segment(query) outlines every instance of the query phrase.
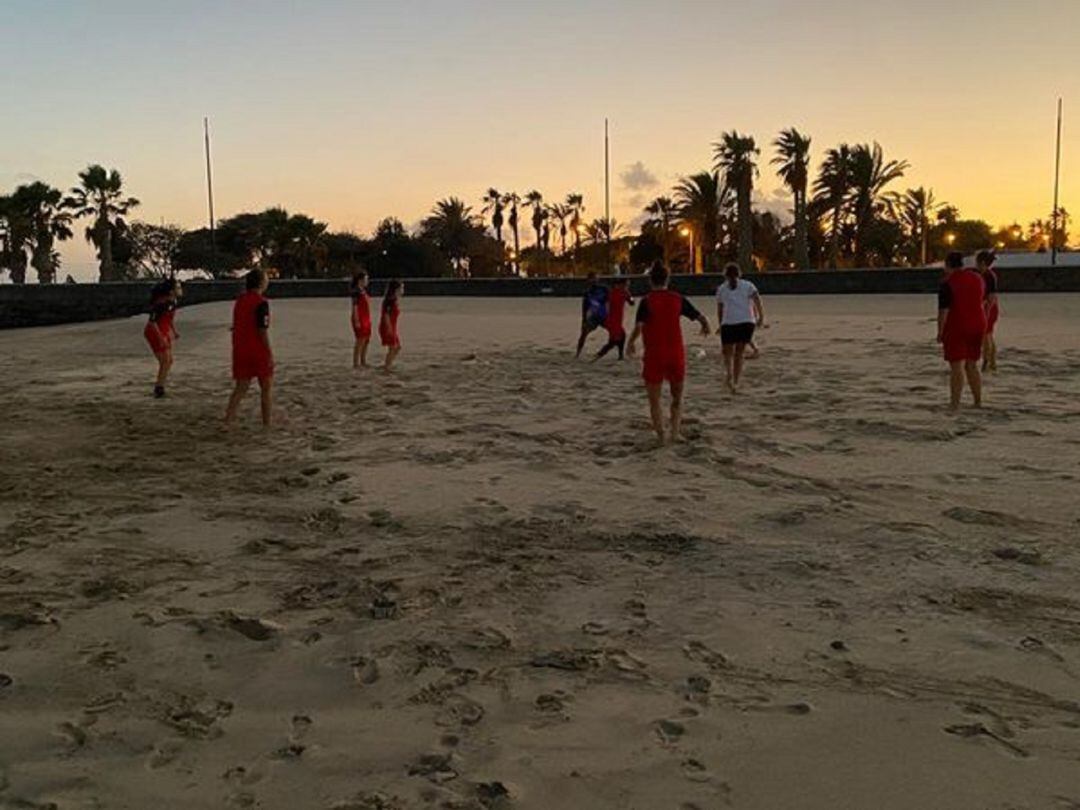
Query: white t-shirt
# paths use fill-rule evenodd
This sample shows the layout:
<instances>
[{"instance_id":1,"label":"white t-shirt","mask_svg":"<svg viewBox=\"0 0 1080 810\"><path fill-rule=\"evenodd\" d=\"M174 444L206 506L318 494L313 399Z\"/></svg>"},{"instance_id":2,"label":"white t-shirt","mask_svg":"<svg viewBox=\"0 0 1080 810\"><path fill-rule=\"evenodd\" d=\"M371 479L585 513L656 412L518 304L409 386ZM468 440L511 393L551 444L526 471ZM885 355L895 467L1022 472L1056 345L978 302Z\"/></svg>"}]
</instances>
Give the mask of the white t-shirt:
<instances>
[{"instance_id":1,"label":"white t-shirt","mask_svg":"<svg viewBox=\"0 0 1080 810\"><path fill-rule=\"evenodd\" d=\"M731 325L757 322L752 305L752 298L759 293L754 284L744 279L739 279L734 290L727 281L723 282L717 290L717 302L723 305L722 325Z\"/></svg>"}]
</instances>

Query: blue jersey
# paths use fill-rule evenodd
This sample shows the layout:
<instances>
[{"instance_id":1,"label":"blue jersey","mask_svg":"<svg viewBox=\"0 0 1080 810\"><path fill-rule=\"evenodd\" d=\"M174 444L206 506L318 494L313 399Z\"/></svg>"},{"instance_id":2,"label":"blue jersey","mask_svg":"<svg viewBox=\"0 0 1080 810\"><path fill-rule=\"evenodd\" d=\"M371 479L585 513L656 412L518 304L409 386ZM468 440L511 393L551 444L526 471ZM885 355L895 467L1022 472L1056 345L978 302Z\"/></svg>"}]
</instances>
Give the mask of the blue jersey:
<instances>
[{"instance_id":1,"label":"blue jersey","mask_svg":"<svg viewBox=\"0 0 1080 810\"><path fill-rule=\"evenodd\" d=\"M609 290L606 286L599 284L593 284L588 289L583 297L582 306L583 316L588 320L597 324L603 323L608 313Z\"/></svg>"}]
</instances>

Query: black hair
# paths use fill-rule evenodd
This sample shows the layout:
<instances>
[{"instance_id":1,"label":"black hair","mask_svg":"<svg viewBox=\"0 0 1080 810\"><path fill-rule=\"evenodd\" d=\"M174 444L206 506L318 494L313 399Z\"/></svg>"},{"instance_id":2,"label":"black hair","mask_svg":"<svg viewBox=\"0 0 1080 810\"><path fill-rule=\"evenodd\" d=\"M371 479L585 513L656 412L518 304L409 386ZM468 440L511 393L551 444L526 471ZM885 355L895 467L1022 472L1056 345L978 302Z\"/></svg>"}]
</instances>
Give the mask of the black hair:
<instances>
[{"instance_id":1,"label":"black hair","mask_svg":"<svg viewBox=\"0 0 1080 810\"><path fill-rule=\"evenodd\" d=\"M360 285L361 280L368 277L368 273L363 270L359 270L354 272L351 279L350 288L354 292L358 290Z\"/></svg>"},{"instance_id":2,"label":"black hair","mask_svg":"<svg viewBox=\"0 0 1080 810\"><path fill-rule=\"evenodd\" d=\"M248 272L245 276L245 288L248 290L257 290L262 284L265 277L265 272L261 269L256 268Z\"/></svg>"},{"instance_id":3,"label":"black hair","mask_svg":"<svg viewBox=\"0 0 1080 810\"><path fill-rule=\"evenodd\" d=\"M738 264L733 262L728 262L724 268L724 274L733 290L736 286L736 283L742 274Z\"/></svg>"},{"instance_id":4,"label":"black hair","mask_svg":"<svg viewBox=\"0 0 1080 810\"><path fill-rule=\"evenodd\" d=\"M992 266L996 260L996 254L993 250L985 249L978 252L976 260L979 265Z\"/></svg>"},{"instance_id":5,"label":"black hair","mask_svg":"<svg viewBox=\"0 0 1080 810\"><path fill-rule=\"evenodd\" d=\"M668 269L661 260L656 260L652 265L649 271L649 277L652 284L657 287L661 287L669 281L670 274Z\"/></svg>"},{"instance_id":6,"label":"black hair","mask_svg":"<svg viewBox=\"0 0 1080 810\"><path fill-rule=\"evenodd\" d=\"M961 269L964 265L964 256L962 252L958 251L952 251L948 253L945 262L945 267L949 269Z\"/></svg>"},{"instance_id":7,"label":"black hair","mask_svg":"<svg viewBox=\"0 0 1080 810\"><path fill-rule=\"evenodd\" d=\"M628 284L628 280L625 276L621 276L615 278L612 282L614 286L624 286Z\"/></svg>"},{"instance_id":8,"label":"black hair","mask_svg":"<svg viewBox=\"0 0 1080 810\"><path fill-rule=\"evenodd\" d=\"M402 287L402 283L400 279L393 279L388 282L384 296L386 298L396 297Z\"/></svg>"},{"instance_id":9,"label":"black hair","mask_svg":"<svg viewBox=\"0 0 1080 810\"><path fill-rule=\"evenodd\" d=\"M151 299L152 301L169 295L173 290L176 283L174 279L165 279L153 285L151 289Z\"/></svg>"}]
</instances>

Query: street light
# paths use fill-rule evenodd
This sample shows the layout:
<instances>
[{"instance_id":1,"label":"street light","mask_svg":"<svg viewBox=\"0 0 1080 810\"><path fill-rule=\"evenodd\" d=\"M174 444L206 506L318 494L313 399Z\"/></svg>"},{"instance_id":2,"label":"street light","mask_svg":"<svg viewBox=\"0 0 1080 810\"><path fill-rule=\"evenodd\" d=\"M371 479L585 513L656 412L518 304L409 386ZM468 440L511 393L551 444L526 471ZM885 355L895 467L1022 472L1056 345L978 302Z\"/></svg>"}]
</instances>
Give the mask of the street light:
<instances>
[{"instance_id":1,"label":"street light","mask_svg":"<svg viewBox=\"0 0 1080 810\"><path fill-rule=\"evenodd\" d=\"M946 242L950 247L954 244L956 239L956 235L952 232L945 234L945 238Z\"/></svg>"},{"instance_id":2,"label":"street light","mask_svg":"<svg viewBox=\"0 0 1080 810\"><path fill-rule=\"evenodd\" d=\"M690 274L695 274L696 270L695 263L695 255L693 234L693 230L685 226L680 229L680 234L689 240L689 266Z\"/></svg>"}]
</instances>

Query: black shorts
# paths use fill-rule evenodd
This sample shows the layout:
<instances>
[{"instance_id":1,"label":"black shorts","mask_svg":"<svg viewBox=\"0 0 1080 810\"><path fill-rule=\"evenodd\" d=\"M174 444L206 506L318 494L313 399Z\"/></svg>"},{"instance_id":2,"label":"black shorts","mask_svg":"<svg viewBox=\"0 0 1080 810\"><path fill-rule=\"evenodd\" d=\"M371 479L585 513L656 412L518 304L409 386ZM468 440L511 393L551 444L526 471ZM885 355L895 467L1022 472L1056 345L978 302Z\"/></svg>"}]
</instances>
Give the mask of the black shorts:
<instances>
[{"instance_id":1,"label":"black shorts","mask_svg":"<svg viewBox=\"0 0 1080 810\"><path fill-rule=\"evenodd\" d=\"M588 333L601 327L604 323L606 319L602 316L600 316L590 313L584 317L585 329Z\"/></svg>"},{"instance_id":2,"label":"black shorts","mask_svg":"<svg viewBox=\"0 0 1080 810\"><path fill-rule=\"evenodd\" d=\"M752 341L755 330L755 324L751 322L744 323L721 325L721 341L724 345L747 344Z\"/></svg>"}]
</instances>

